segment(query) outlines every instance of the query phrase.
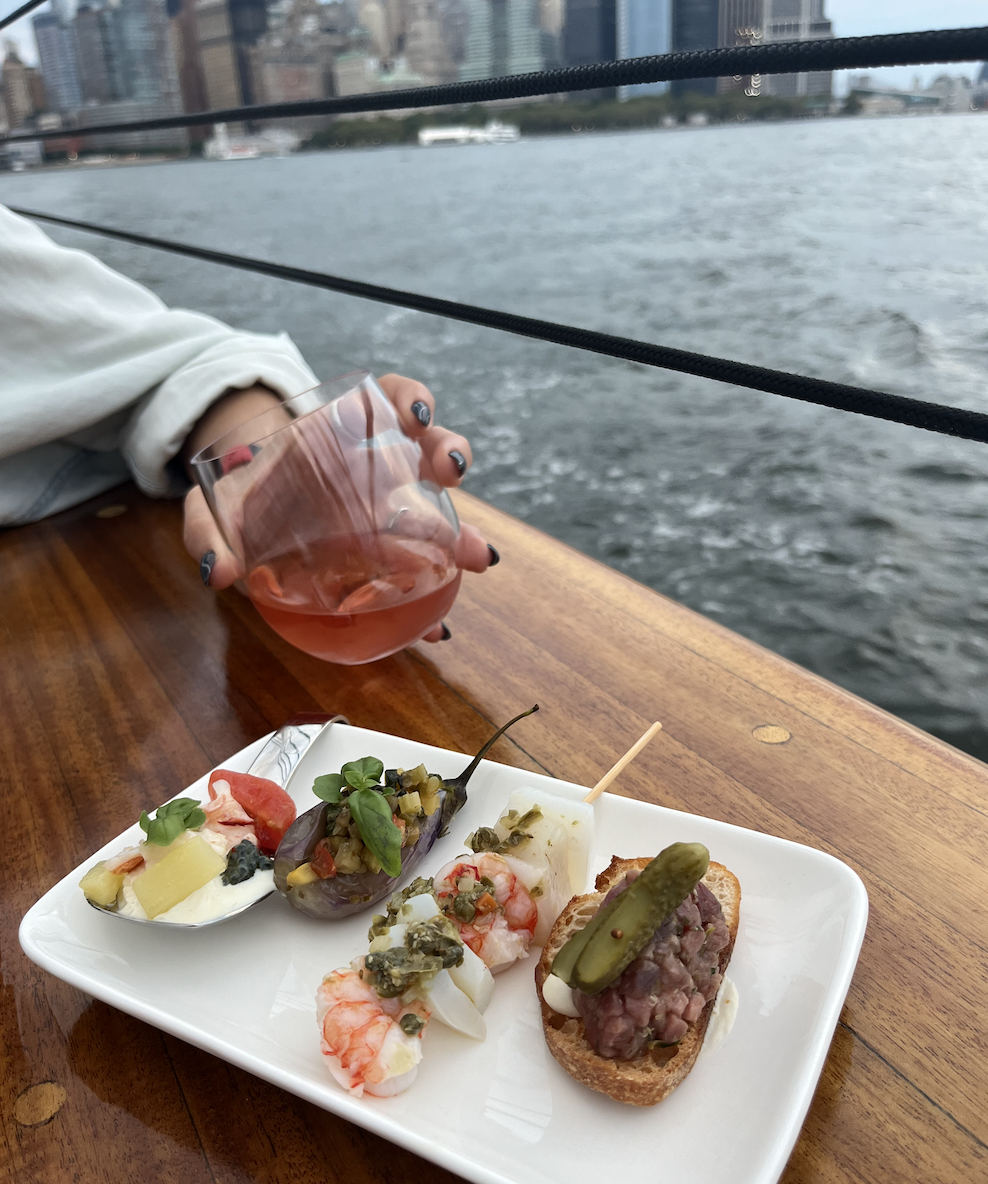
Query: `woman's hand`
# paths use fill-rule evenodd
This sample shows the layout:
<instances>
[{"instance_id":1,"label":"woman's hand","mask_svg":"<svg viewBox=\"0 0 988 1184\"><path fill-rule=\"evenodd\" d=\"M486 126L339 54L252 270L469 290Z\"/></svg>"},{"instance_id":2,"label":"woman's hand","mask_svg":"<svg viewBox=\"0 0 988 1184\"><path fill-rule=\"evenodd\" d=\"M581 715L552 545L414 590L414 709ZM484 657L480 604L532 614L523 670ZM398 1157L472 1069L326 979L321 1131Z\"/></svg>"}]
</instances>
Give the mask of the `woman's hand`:
<instances>
[{"instance_id":1,"label":"woman's hand","mask_svg":"<svg viewBox=\"0 0 988 1184\"><path fill-rule=\"evenodd\" d=\"M423 384L391 373L378 380L380 386L394 406L405 434L420 443L427 472L438 485L457 488L473 460L468 440L434 423L435 399ZM189 554L199 562L202 579L207 586L219 590L232 585L238 578L237 561L226 545L199 487L195 486L185 498L183 542ZM280 404L281 400L267 388L256 386L243 391L231 391L211 406L189 435L183 454L186 463L202 448L242 423ZM456 566L468 571L481 572L498 562L498 554L473 527L462 525L456 547ZM440 622L424 638L428 641L446 640L450 635L448 628Z\"/></svg>"}]
</instances>

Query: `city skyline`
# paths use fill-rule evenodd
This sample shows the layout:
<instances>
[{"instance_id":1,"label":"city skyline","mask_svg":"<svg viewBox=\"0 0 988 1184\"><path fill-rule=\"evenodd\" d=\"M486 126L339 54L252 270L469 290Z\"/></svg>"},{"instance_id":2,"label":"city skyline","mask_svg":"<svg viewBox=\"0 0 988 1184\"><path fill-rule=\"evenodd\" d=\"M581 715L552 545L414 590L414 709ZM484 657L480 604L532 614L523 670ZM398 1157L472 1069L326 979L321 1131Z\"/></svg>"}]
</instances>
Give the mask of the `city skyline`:
<instances>
[{"instance_id":1,"label":"city skyline","mask_svg":"<svg viewBox=\"0 0 988 1184\"><path fill-rule=\"evenodd\" d=\"M726 44L723 26L761 14L765 39L811 36L839 36L970 24L984 18L980 0L941 0L934 19L923 0L878 0L865 11L853 0L691 0L677 5L667 0L493 0L360 0L352 5L365 41L360 46L322 35L322 15L343 5L309 4L314 15L292 30L293 47L280 57L268 42L280 45L284 39L264 36L266 30L283 24L292 0L196 0L185 0L196 11L201 31L211 10L227 13L209 43L199 31L200 89L205 86L207 102L188 102L186 46L176 45L186 110L263 100L260 91L271 91L270 102L299 85L299 62L310 62L307 98L334 91L313 81L316 75L336 72L338 93L484 77L647 52L658 53L697 42ZM51 110L67 112L84 104L151 98L109 76L98 62L99 21L132 8L129 0L111 0L113 8L95 9L82 0L55 0L4 31L4 40L13 40L25 65L43 63ZM906 87L944 73L975 75L974 64L952 66L902 67L869 71L874 84ZM767 78L764 93L830 94L830 74ZM366 79L354 65L345 91L340 88L342 58L362 56ZM402 28L397 39L378 46L400 10ZM78 77L65 65L70 22ZM703 80L696 89L730 89L731 80ZM303 53L307 33L322 43L323 52ZM773 18L791 11L799 16L791 31ZM847 93L849 75L834 76L836 94ZM167 0L170 17L182 10L182 0ZM486 22L504 20L509 15L503 35Z\"/></svg>"}]
</instances>

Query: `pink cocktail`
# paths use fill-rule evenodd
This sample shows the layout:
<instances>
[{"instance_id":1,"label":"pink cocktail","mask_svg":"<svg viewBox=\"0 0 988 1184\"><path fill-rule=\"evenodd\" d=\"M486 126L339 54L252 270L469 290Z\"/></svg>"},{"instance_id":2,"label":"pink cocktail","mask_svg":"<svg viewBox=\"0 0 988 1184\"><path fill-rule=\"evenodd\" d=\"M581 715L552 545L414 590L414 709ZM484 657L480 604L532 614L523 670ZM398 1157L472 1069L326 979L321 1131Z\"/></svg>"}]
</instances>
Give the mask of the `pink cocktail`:
<instances>
[{"instance_id":1,"label":"pink cocktail","mask_svg":"<svg viewBox=\"0 0 988 1184\"><path fill-rule=\"evenodd\" d=\"M415 642L439 622L454 600L461 580L454 553L459 527L449 496L432 479L418 445L403 434L395 410L368 373L336 379L264 413L216 441L194 458L193 464L212 511L238 561L249 597L272 628L301 651L348 666L383 658Z\"/></svg>"}]
</instances>

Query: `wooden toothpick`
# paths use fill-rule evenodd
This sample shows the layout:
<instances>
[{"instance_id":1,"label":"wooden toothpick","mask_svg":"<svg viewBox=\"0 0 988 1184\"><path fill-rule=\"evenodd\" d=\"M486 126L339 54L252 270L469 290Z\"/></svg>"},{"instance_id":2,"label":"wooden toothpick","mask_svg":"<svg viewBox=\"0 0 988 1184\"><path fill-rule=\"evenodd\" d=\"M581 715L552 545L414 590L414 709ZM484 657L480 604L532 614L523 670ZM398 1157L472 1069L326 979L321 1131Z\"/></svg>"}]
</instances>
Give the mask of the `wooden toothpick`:
<instances>
[{"instance_id":1,"label":"wooden toothpick","mask_svg":"<svg viewBox=\"0 0 988 1184\"><path fill-rule=\"evenodd\" d=\"M583 800L588 803L593 803L662 728L662 724L657 721L651 725L645 733L636 742L597 783Z\"/></svg>"}]
</instances>

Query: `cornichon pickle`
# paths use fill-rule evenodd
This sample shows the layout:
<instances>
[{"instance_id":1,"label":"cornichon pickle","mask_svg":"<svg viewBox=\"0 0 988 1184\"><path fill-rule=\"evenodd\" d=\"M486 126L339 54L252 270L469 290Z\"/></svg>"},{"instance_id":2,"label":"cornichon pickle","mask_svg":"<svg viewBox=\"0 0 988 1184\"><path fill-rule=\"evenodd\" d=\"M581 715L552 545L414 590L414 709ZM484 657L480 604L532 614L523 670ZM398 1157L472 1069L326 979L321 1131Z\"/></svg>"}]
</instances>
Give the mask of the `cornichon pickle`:
<instances>
[{"instance_id":1,"label":"cornichon pickle","mask_svg":"<svg viewBox=\"0 0 988 1184\"><path fill-rule=\"evenodd\" d=\"M709 851L701 844L676 843L665 849L651 861L631 885L595 916L584 929L575 934L560 951L553 963L552 973L586 994L598 994L613 982L641 951L668 915L682 903L705 873L709 864Z\"/></svg>"}]
</instances>

